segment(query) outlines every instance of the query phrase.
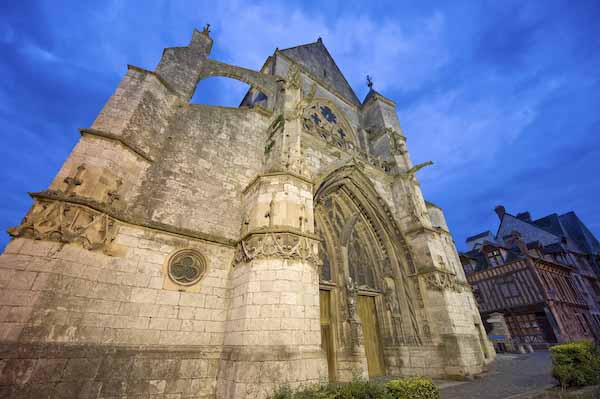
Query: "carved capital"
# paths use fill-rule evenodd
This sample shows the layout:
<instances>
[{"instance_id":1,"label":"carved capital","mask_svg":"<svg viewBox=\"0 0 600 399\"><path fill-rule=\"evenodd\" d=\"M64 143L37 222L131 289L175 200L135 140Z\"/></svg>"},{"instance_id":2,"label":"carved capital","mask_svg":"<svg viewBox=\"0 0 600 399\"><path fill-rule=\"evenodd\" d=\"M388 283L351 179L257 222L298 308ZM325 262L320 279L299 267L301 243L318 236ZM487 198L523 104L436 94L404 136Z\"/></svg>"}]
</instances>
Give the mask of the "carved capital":
<instances>
[{"instance_id":1,"label":"carved capital","mask_svg":"<svg viewBox=\"0 0 600 399\"><path fill-rule=\"evenodd\" d=\"M253 233L248 235L238 243L236 255L234 261L236 263L241 263L248 262L254 259L289 259L305 261L310 263L317 267L319 262L318 251L318 240L307 236L290 232L265 232L263 233Z\"/></svg>"}]
</instances>

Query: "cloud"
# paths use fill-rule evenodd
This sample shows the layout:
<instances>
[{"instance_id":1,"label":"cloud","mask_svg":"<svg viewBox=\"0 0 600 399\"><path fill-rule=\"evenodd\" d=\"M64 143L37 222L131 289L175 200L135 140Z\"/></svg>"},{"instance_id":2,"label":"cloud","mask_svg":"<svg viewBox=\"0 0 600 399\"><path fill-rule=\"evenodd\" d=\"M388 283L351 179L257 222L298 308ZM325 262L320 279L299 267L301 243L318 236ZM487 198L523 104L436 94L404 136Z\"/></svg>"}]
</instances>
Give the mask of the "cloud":
<instances>
[{"instance_id":1,"label":"cloud","mask_svg":"<svg viewBox=\"0 0 600 399\"><path fill-rule=\"evenodd\" d=\"M320 2L250 2L238 0L212 1L154 0L143 5L117 0L97 3L66 1L58 8L54 2L8 2L0 26L0 71L5 78L0 84L0 115L4 162L0 170L3 187L23 201L6 200L0 222L4 226L16 224L30 203L24 192L45 188L77 139L75 127L88 126L125 74L127 63L154 70L164 48L187 45L193 29L211 23L215 43L211 58L257 70L276 47L283 48L315 41L320 36L359 97L366 95L365 74L374 76L375 88L396 102L413 161L420 162L432 159L436 164L418 174L427 197L443 207L458 242L495 222L491 208L498 202L541 213L572 206L599 233L598 209L590 199L600 193L597 181L600 116L600 52L600 25L595 23L600 12L597 2L564 3L552 1L477 3L459 0L446 4L342 1ZM204 99L238 105L247 87L232 80L208 79Z\"/></svg>"},{"instance_id":2,"label":"cloud","mask_svg":"<svg viewBox=\"0 0 600 399\"><path fill-rule=\"evenodd\" d=\"M448 49L444 41L446 22L443 12L435 11L404 24L390 18L382 20L373 16L344 13L333 19L324 14L309 12L296 5L285 3L268 3L250 4L234 0L221 3L221 7L208 13L199 8L190 12L179 2L169 3L165 18L176 15L180 24L191 27L189 31L179 35L170 42L160 41L166 47L187 44L192 27L198 26L199 21L211 23L212 35L215 41L211 57L248 68L259 69L267 58L276 48L280 49L313 42L320 36L359 97L366 95L365 75L374 75L377 90L412 90L419 87L433 76L448 61ZM103 33L110 36L121 30L112 23L116 11L104 19L111 20L112 29ZM238 90L230 93L230 103L241 100ZM118 49L106 50L115 59L125 52Z\"/></svg>"},{"instance_id":3,"label":"cloud","mask_svg":"<svg viewBox=\"0 0 600 399\"><path fill-rule=\"evenodd\" d=\"M37 45L29 43L20 49L21 53L25 56L30 58L34 61L51 62L56 62L60 60L56 55L49 51L39 47Z\"/></svg>"}]
</instances>

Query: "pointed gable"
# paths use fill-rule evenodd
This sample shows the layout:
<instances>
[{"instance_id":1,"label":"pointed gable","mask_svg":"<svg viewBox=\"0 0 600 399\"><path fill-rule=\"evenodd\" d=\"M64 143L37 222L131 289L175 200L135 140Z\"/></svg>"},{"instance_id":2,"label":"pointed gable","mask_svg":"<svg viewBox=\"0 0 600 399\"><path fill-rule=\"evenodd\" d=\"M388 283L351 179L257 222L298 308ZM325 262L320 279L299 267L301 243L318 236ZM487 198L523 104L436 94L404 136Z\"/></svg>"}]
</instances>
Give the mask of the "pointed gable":
<instances>
[{"instance_id":1,"label":"pointed gable","mask_svg":"<svg viewBox=\"0 0 600 399\"><path fill-rule=\"evenodd\" d=\"M291 59L305 69L309 74L322 81L327 85L345 98L345 99L358 106L360 105L360 101L336 64L329 52L323 44L321 38L315 42L286 49L279 52Z\"/></svg>"},{"instance_id":2,"label":"pointed gable","mask_svg":"<svg viewBox=\"0 0 600 399\"><path fill-rule=\"evenodd\" d=\"M551 244L560 243L561 239L557 236L529 223L519 219L512 215L505 213L502 218L496 237L496 239L502 242L504 237L511 234L514 231L518 231L521 235L524 241L527 243L534 241L538 241L545 246Z\"/></svg>"}]
</instances>

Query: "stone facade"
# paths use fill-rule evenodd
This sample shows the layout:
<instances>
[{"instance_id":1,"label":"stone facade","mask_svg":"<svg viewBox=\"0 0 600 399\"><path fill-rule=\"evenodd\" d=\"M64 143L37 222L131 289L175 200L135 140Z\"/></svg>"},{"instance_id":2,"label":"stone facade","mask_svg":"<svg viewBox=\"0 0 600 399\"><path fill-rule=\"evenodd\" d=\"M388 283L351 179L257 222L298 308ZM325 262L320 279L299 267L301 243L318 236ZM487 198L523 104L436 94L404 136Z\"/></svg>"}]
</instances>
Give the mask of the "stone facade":
<instances>
[{"instance_id":1,"label":"stone facade","mask_svg":"<svg viewBox=\"0 0 600 399\"><path fill-rule=\"evenodd\" d=\"M0 259L0 397L161 398L262 398L280 384L296 385L327 380L346 381L354 375L377 375L373 354L381 359L378 372L391 375L470 375L479 373L494 356L441 210L424 200L415 173L424 165L412 166L393 102L372 90L360 104L321 42L275 52L258 72L208 59L213 42L207 30L195 31L189 46L166 49L155 72L132 66L91 127L81 130L81 139L48 189L31 195L35 203L20 225L8 230L13 237ZM188 104L198 81L209 76L226 76L252 85L240 108ZM374 310L373 320L367 323L362 309L368 305Z\"/></svg>"}]
</instances>

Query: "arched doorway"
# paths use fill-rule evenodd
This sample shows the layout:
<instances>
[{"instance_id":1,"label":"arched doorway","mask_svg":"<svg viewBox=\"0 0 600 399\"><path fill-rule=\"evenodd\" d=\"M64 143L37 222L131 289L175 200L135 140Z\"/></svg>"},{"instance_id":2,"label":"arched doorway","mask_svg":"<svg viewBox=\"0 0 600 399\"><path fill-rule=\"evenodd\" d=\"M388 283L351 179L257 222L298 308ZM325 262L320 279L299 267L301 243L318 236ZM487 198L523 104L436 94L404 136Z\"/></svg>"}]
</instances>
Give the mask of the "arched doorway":
<instances>
[{"instance_id":1,"label":"arched doorway","mask_svg":"<svg viewBox=\"0 0 600 399\"><path fill-rule=\"evenodd\" d=\"M337 170L322 181L315 195L315 229L320 238L321 282L321 320L323 347L327 352L331 380L335 379L338 368L350 367L343 363L356 363L356 355L363 352L370 377L385 375L385 347L407 343L415 343L418 339L417 321L412 301L411 288L406 277L410 270L410 263L402 246L403 241L382 199L378 196L367 177L354 165L348 165Z\"/></svg>"}]
</instances>

